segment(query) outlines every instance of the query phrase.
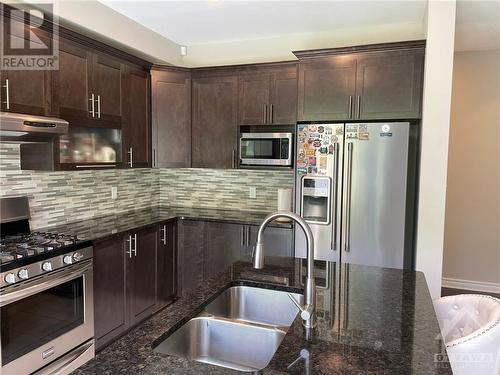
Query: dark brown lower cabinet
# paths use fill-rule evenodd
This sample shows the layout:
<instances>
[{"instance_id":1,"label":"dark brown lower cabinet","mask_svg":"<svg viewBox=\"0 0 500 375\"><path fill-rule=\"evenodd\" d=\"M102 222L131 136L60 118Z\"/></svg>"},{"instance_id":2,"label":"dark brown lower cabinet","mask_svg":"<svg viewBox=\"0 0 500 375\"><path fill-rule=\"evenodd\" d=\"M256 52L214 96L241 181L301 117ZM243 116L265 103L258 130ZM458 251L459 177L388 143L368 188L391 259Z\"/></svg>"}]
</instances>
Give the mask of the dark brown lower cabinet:
<instances>
[{"instance_id":1,"label":"dark brown lower cabinet","mask_svg":"<svg viewBox=\"0 0 500 375\"><path fill-rule=\"evenodd\" d=\"M179 221L179 233L178 252L179 262L178 266L179 278L179 295L185 296L191 291L199 287L209 278L226 269L234 262L241 258L245 253L246 246L245 241L246 236L245 225L220 222L211 222L188 220Z\"/></svg>"},{"instance_id":2,"label":"dark brown lower cabinet","mask_svg":"<svg viewBox=\"0 0 500 375\"><path fill-rule=\"evenodd\" d=\"M157 258L157 300L156 309L160 309L168 305L173 300L176 298L176 262L177 226L175 222L169 222L159 225L158 235Z\"/></svg>"},{"instance_id":3,"label":"dark brown lower cabinet","mask_svg":"<svg viewBox=\"0 0 500 375\"><path fill-rule=\"evenodd\" d=\"M293 231L291 228L281 227L266 227L264 234L265 256L292 257L294 253L293 248ZM247 248L247 255L250 254L256 242L259 226L250 226L250 232L249 245Z\"/></svg>"},{"instance_id":4,"label":"dark brown lower cabinet","mask_svg":"<svg viewBox=\"0 0 500 375\"><path fill-rule=\"evenodd\" d=\"M164 284L162 277L167 274L166 268L171 268L168 272L173 281L174 249L172 241L170 248L159 243L161 238L160 227L157 226L131 232L121 237L100 242L94 245L94 309L96 348L100 349L152 314L156 310L166 305L175 295L175 284L172 282Z\"/></svg>"},{"instance_id":5,"label":"dark brown lower cabinet","mask_svg":"<svg viewBox=\"0 0 500 375\"><path fill-rule=\"evenodd\" d=\"M139 231L130 235L130 239L132 243L133 250L126 259L128 288L130 315L130 324L133 325L139 322L153 313L156 303L156 266L157 240L158 232L156 227Z\"/></svg>"},{"instance_id":6,"label":"dark brown lower cabinet","mask_svg":"<svg viewBox=\"0 0 500 375\"><path fill-rule=\"evenodd\" d=\"M206 279L214 276L228 267L243 256L244 236L243 232L244 226L239 224L235 224L219 222L206 222L206 241L204 249L204 278Z\"/></svg>"},{"instance_id":7,"label":"dark brown lower cabinet","mask_svg":"<svg viewBox=\"0 0 500 375\"><path fill-rule=\"evenodd\" d=\"M94 245L94 313L96 346L99 348L107 344L127 330L129 326L129 318L127 312L127 289L125 248L123 238L103 241Z\"/></svg>"},{"instance_id":8,"label":"dark brown lower cabinet","mask_svg":"<svg viewBox=\"0 0 500 375\"><path fill-rule=\"evenodd\" d=\"M206 223L202 221L180 220L178 223L178 233L179 237L178 242L178 294L182 297L199 286L203 283L204 261L205 225Z\"/></svg>"}]
</instances>

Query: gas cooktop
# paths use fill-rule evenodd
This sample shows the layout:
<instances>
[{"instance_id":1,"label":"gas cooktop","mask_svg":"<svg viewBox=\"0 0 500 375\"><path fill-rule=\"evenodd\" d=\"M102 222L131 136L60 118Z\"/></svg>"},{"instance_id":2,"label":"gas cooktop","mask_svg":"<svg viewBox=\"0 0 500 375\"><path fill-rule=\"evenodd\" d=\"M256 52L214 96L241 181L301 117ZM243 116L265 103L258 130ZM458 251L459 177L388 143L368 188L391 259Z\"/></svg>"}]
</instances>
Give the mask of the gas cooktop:
<instances>
[{"instance_id":1,"label":"gas cooktop","mask_svg":"<svg viewBox=\"0 0 500 375\"><path fill-rule=\"evenodd\" d=\"M15 267L44 259L70 251L75 248L79 248L87 242L85 239L74 235L45 232L29 232L31 233L6 236L0 239L0 265L3 270L7 268Z\"/></svg>"}]
</instances>

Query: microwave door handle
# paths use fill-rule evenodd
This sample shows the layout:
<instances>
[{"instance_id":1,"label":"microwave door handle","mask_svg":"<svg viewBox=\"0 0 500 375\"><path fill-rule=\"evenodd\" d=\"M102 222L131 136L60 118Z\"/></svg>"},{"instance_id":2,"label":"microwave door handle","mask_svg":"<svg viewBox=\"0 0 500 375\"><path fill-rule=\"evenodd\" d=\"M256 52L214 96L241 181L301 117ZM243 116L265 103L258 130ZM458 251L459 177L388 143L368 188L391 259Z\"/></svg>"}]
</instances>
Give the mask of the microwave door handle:
<instances>
[{"instance_id":1,"label":"microwave door handle","mask_svg":"<svg viewBox=\"0 0 500 375\"><path fill-rule=\"evenodd\" d=\"M38 280L26 283L26 286L18 288L14 291L10 292L3 292L0 296L0 307L4 306L35 294L80 277L90 270L92 270L92 262L90 261L84 266L82 262L82 267L76 270L72 269L63 273L54 275L49 279L38 284Z\"/></svg>"}]
</instances>

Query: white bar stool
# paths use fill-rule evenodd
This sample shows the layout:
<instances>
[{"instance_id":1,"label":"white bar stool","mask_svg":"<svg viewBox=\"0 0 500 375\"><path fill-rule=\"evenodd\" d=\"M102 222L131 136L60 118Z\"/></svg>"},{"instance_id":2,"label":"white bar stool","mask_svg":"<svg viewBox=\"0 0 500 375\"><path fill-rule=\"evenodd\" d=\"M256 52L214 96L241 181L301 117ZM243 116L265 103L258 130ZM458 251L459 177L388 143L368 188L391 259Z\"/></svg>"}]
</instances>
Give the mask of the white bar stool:
<instances>
[{"instance_id":1,"label":"white bar stool","mask_svg":"<svg viewBox=\"0 0 500 375\"><path fill-rule=\"evenodd\" d=\"M469 294L442 297L434 301L434 305L443 338L454 375L500 375L500 299L485 295Z\"/></svg>"}]
</instances>

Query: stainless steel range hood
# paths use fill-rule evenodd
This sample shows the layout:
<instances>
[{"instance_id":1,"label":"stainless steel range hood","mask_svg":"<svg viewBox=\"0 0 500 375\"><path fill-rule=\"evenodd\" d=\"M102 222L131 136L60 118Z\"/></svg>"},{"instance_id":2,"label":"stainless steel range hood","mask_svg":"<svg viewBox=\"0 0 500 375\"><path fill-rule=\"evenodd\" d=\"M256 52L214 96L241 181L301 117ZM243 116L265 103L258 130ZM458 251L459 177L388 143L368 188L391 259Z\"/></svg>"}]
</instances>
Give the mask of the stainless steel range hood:
<instances>
[{"instance_id":1,"label":"stainless steel range hood","mask_svg":"<svg viewBox=\"0 0 500 375\"><path fill-rule=\"evenodd\" d=\"M0 112L0 141L15 142L46 142L50 141L57 135L67 134L68 130L68 122L58 118L47 117L5 112Z\"/></svg>"}]
</instances>

